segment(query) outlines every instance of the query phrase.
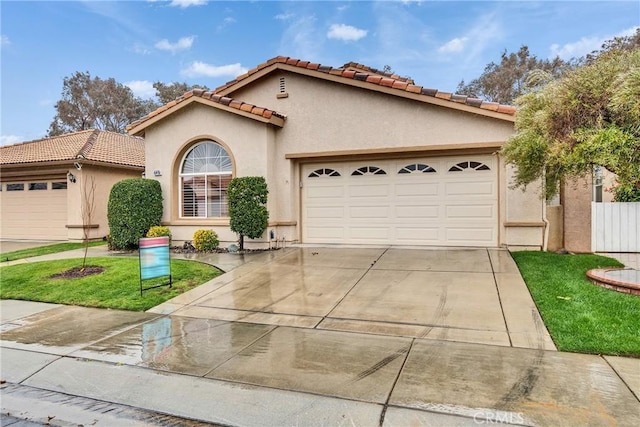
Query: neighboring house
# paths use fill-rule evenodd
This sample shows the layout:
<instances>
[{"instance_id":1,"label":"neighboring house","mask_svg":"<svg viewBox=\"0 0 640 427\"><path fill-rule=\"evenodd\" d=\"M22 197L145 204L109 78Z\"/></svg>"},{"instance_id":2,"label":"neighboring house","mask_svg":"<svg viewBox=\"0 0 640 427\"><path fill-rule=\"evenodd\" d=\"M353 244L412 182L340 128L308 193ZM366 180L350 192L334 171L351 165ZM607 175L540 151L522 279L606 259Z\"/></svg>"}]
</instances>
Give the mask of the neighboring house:
<instances>
[{"instance_id":1,"label":"neighboring house","mask_svg":"<svg viewBox=\"0 0 640 427\"><path fill-rule=\"evenodd\" d=\"M140 178L144 168L144 139L98 130L86 130L55 137L26 142L0 147L0 178L1 182L0 201L1 222L0 239L52 240L83 240L83 224L82 207L85 202L84 191L90 189L91 181L95 182L94 209L89 226L91 239L105 237L109 232L107 216L107 207L110 191L114 183L127 178Z\"/></svg>"},{"instance_id":2,"label":"neighboring house","mask_svg":"<svg viewBox=\"0 0 640 427\"><path fill-rule=\"evenodd\" d=\"M544 203L533 188L525 192L511 187L512 170L497 152L514 131L515 108L418 86L411 80L353 63L336 68L285 57L275 57L211 92L193 90L128 126L129 134L145 137L147 177L161 181L164 201L163 223L171 228L175 241L191 240L194 231L203 228L216 230L223 242L236 242L237 236L230 231L225 188L235 176L265 176L269 187L269 229L257 242L265 246L270 239L313 244L347 244L517 247L539 249L544 245L545 232Z\"/></svg>"}]
</instances>

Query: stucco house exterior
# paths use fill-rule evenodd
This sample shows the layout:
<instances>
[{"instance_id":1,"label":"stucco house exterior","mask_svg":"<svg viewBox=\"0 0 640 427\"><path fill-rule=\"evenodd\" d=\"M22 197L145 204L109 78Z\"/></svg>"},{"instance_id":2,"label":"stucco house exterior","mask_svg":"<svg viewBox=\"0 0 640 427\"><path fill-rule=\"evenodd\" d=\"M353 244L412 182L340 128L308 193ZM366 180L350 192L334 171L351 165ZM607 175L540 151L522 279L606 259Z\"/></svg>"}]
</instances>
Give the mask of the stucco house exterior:
<instances>
[{"instance_id":1,"label":"stucco house exterior","mask_svg":"<svg viewBox=\"0 0 640 427\"><path fill-rule=\"evenodd\" d=\"M544 247L546 221L544 203L534 188L525 191L509 188L513 171L497 152L514 131L515 108L415 85L412 80L354 63L335 68L287 57L275 57L213 91L193 90L128 126L129 135L145 138L146 177L160 181L164 200L163 224L170 226L175 241L191 240L195 229L215 229L222 242L236 242L238 237L230 231L226 205L226 187L234 176L265 176L269 189L269 226L267 232L253 244L266 245L274 240L307 244L345 244L507 247L537 249Z\"/></svg>"},{"instance_id":2,"label":"stucco house exterior","mask_svg":"<svg viewBox=\"0 0 640 427\"><path fill-rule=\"evenodd\" d=\"M0 200L0 239L67 241L65 240L83 240L83 225L82 206L84 202L83 192L93 180L95 186L94 209L88 229L92 240L108 235L107 205L112 185L125 178L140 178L144 170L144 140L127 135L97 130L86 130L53 137L0 147L0 179L1 183Z\"/></svg>"}]
</instances>

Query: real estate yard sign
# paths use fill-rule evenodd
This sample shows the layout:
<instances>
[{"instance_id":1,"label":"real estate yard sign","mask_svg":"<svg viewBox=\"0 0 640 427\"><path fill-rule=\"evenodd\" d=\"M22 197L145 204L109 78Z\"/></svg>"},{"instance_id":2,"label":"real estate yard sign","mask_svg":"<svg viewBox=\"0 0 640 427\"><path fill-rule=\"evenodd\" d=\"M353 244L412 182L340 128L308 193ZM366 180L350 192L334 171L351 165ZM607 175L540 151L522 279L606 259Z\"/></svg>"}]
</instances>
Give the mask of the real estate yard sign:
<instances>
[{"instance_id":1,"label":"real estate yard sign","mask_svg":"<svg viewBox=\"0 0 640 427\"><path fill-rule=\"evenodd\" d=\"M164 237L143 238L139 239L140 286L140 290L141 296L143 291L161 286L167 286L172 287L172 282L169 245L169 237L163 236ZM155 285L143 288L143 281L162 277L168 277L169 282Z\"/></svg>"}]
</instances>

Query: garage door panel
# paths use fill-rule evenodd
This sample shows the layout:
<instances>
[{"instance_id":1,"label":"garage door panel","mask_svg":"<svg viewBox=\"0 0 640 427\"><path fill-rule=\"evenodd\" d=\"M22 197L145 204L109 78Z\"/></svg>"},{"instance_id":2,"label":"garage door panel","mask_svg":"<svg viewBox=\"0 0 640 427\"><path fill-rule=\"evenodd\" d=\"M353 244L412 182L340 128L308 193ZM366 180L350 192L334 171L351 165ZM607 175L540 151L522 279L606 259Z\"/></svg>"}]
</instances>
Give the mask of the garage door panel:
<instances>
[{"instance_id":1,"label":"garage door panel","mask_svg":"<svg viewBox=\"0 0 640 427\"><path fill-rule=\"evenodd\" d=\"M369 226L367 227L349 227L348 234L351 239L357 240L361 242L376 242L376 243L389 241L391 236L389 226L381 226L377 227L373 226Z\"/></svg>"},{"instance_id":2,"label":"garage door panel","mask_svg":"<svg viewBox=\"0 0 640 427\"><path fill-rule=\"evenodd\" d=\"M450 205L446 207L446 219L456 219L460 218L467 219L477 218L480 219L484 218L490 220L495 217L495 210L493 205Z\"/></svg>"},{"instance_id":3,"label":"garage door panel","mask_svg":"<svg viewBox=\"0 0 640 427\"><path fill-rule=\"evenodd\" d=\"M311 227L307 228L307 238L316 240L320 243L330 243L333 241L340 241L345 238L344 227L342 226L337 226L333 227L329 226L325 226L321 227Z\"/></svg>"},{"instance_id":4,"label":"garage door panel","mask_svg":"<svg viewBox=\"0 0 640 427\"><path fill-rule=\"evenodd\" d=\"M385 175L372 175L370 168L357 176L350 173L364 167L366 162L341 162L310 164L303 167L303 178L317 169L328 168L341 172L341 177L323 176L319 178L305 178L302 187L302 240L307 243L402 244L456 246L497 246L498 224L498 190L495 157L488 155L385 160L373 162L378 167L386 171ZM490 170L474 170L478 164L486 164ZM459 168L454 172L450 170L453 165ZM428 165L431 170L424 172L427 168L420 165Z\"/></svg>"},{"instance_id":5,"label":"garage door panel","mask_svg":"<svg viewBox=\"0 0 640 427\"><path fill-rule=\"evenodd\" d=\"M413 197L426 196L438 196L439 192L439 184L436 182L431 183L409 182L404 183L396 184L394 190L396 195L400 197L407 196Z\"/></svg>"},{"instance_id":6,"label":"garage door panel","mask_svg":"<svg viewBox=\"0 0 640 427\"><path fill-rule=\"evenodd\" d=\"M478 243L484 246L490 245L494 237L494 231L492 227L462 227L458 228L454 227L447 227L446 232L446 238L448 241L461 243L464 242L473 242Z\"/></svg>"},{"instance_id":7,"label":"garage door panel","mask_svg":"<svg viewBox=\"0 0 640 427\"><path fill-rule=\"evenodd\" d=\"M333 207L329 206L325 206L321 207L306 207L307 215L308 219L340 219L344 217L344 206L337 206Z\"/></svg>"},{"instance_id":8,"label":"garage door panel","mask_svg":"<svg viewBox=\"0 0 640 427\"><path fill-rule=\"evenodd\" d=\"M431 219L438 218L440 210L438 206L412 205L407 205L403 206L395 206L395 215L396 219Z\"/></svg>"},{"instance_id":9,"label":"garage door panel","mask_svg":"<svg viewBox=\"0 0 640 427\"><path fill-rule=\"evenodd\" d=\"M401 227L396 227L396 238L399 243L414 243L425 242L433 244L437 244L441 239L439 233L440 228L436 225L431 227L427 226Z\"/></svg>"},{"instance_id":10,"label":"garage door panel","mask_svg":"<svg viewBox=\"0 0 640 427\"><path fill-rule=\"evenodd\" d=\"M309 186L308 191L307 198L311 199L341 198L344 197L344 188L340 186L334 186Z\"/></svg>"},{"instance_id":11,"label":"garage door panel","mask_svg":"<svg viewBox=\"0 0 640 427\"><path fill-rule=\"evenodd\" d=\"M445 184L445 196L461 196L474 197L476 198L494 195L495 192L493 182L472 182L466 181L464 182L449 182Z\"/></svg>"},{"instance_id":12,"label":"garage door panel","mask_svg":"<svg viewBox=\"0 0 640 427\"><path fill-rule=\"evenodd\" d=\"M379 197L377 198L385 197L385 198L389 196L389 186L383 184L377 183L371 183L367 185L360 184L356 185L352 185L348 187L348 191L349 197L357 198L366 197ZM357 177L360 179L366 179L369 177Z\"/></svg>"},{"instance_id":13,"label":"garage door panel","mask_svg":"<svg viewBox=\"0 0 640 427\"><path fill-rule=\"evenodd\" d=\"M358 206L349 208L349 217L353 219L358 219L362 218L369 219L381 219L386 222L389 215L389 210L390 210L388 206Z\"/></svg>"}]
</instances>

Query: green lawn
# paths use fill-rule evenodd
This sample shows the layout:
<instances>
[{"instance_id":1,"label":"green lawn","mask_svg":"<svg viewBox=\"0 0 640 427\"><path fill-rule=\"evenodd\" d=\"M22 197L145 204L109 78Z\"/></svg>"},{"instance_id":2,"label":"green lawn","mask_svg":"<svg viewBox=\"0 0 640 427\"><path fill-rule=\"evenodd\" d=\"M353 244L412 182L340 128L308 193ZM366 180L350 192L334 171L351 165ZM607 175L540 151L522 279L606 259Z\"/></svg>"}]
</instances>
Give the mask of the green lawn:
<instances>
[{"instance_id":1,"label":"green lawn","mask_svg":"<svg viewBox=\"0 0 640 427\"><path fill-rule=\"evenodd\" d=\"M563 351L640 357L640 297L609 290L595 285L588 280L585 273L590 269L606 267L622 267L619 262L610 258L591 254L563 255L546 252L523 252L512 252L512 254L532 295L544 321L559 350Z\"/></svg>"},{"instance_id":2,"label":"green lawn","mask_svg":"<svg viewBox=\"0 0 640 427\"><path fill-rule=\"evenodd\" d=\"M28 258L36 256L44 255L61 252L83 248L85 243L77 242L65 242L55 244L47 245L10 252L0 253L0 262L12 261L18 259ZM94 242L89 242L89 246L95 246L106 245L107 243L103 241L96 241Z\"/></svg>"},{"instance_id":3,"label":"green lawn","mask_svg":"<svg viewBox=\"0 0 640 427\"><path fill-rule=\"evenodd\" d=\"M81 259L73 259L39 262L0 267L0 298L36 301L85 306L141 311L149 309L163 302L200 285L221 274L221 271L212 266L194 261L172 260L171 265L173 288L163 287L147 290L140 297L139 272L139 261L137 257L98 257L87 259L87 266L100 266L106 269L100 274L75 279L52 279L52 275L83 264ZM154 281L145 281L144 287L153 285Z\"/></svg>"}]
</instances>

